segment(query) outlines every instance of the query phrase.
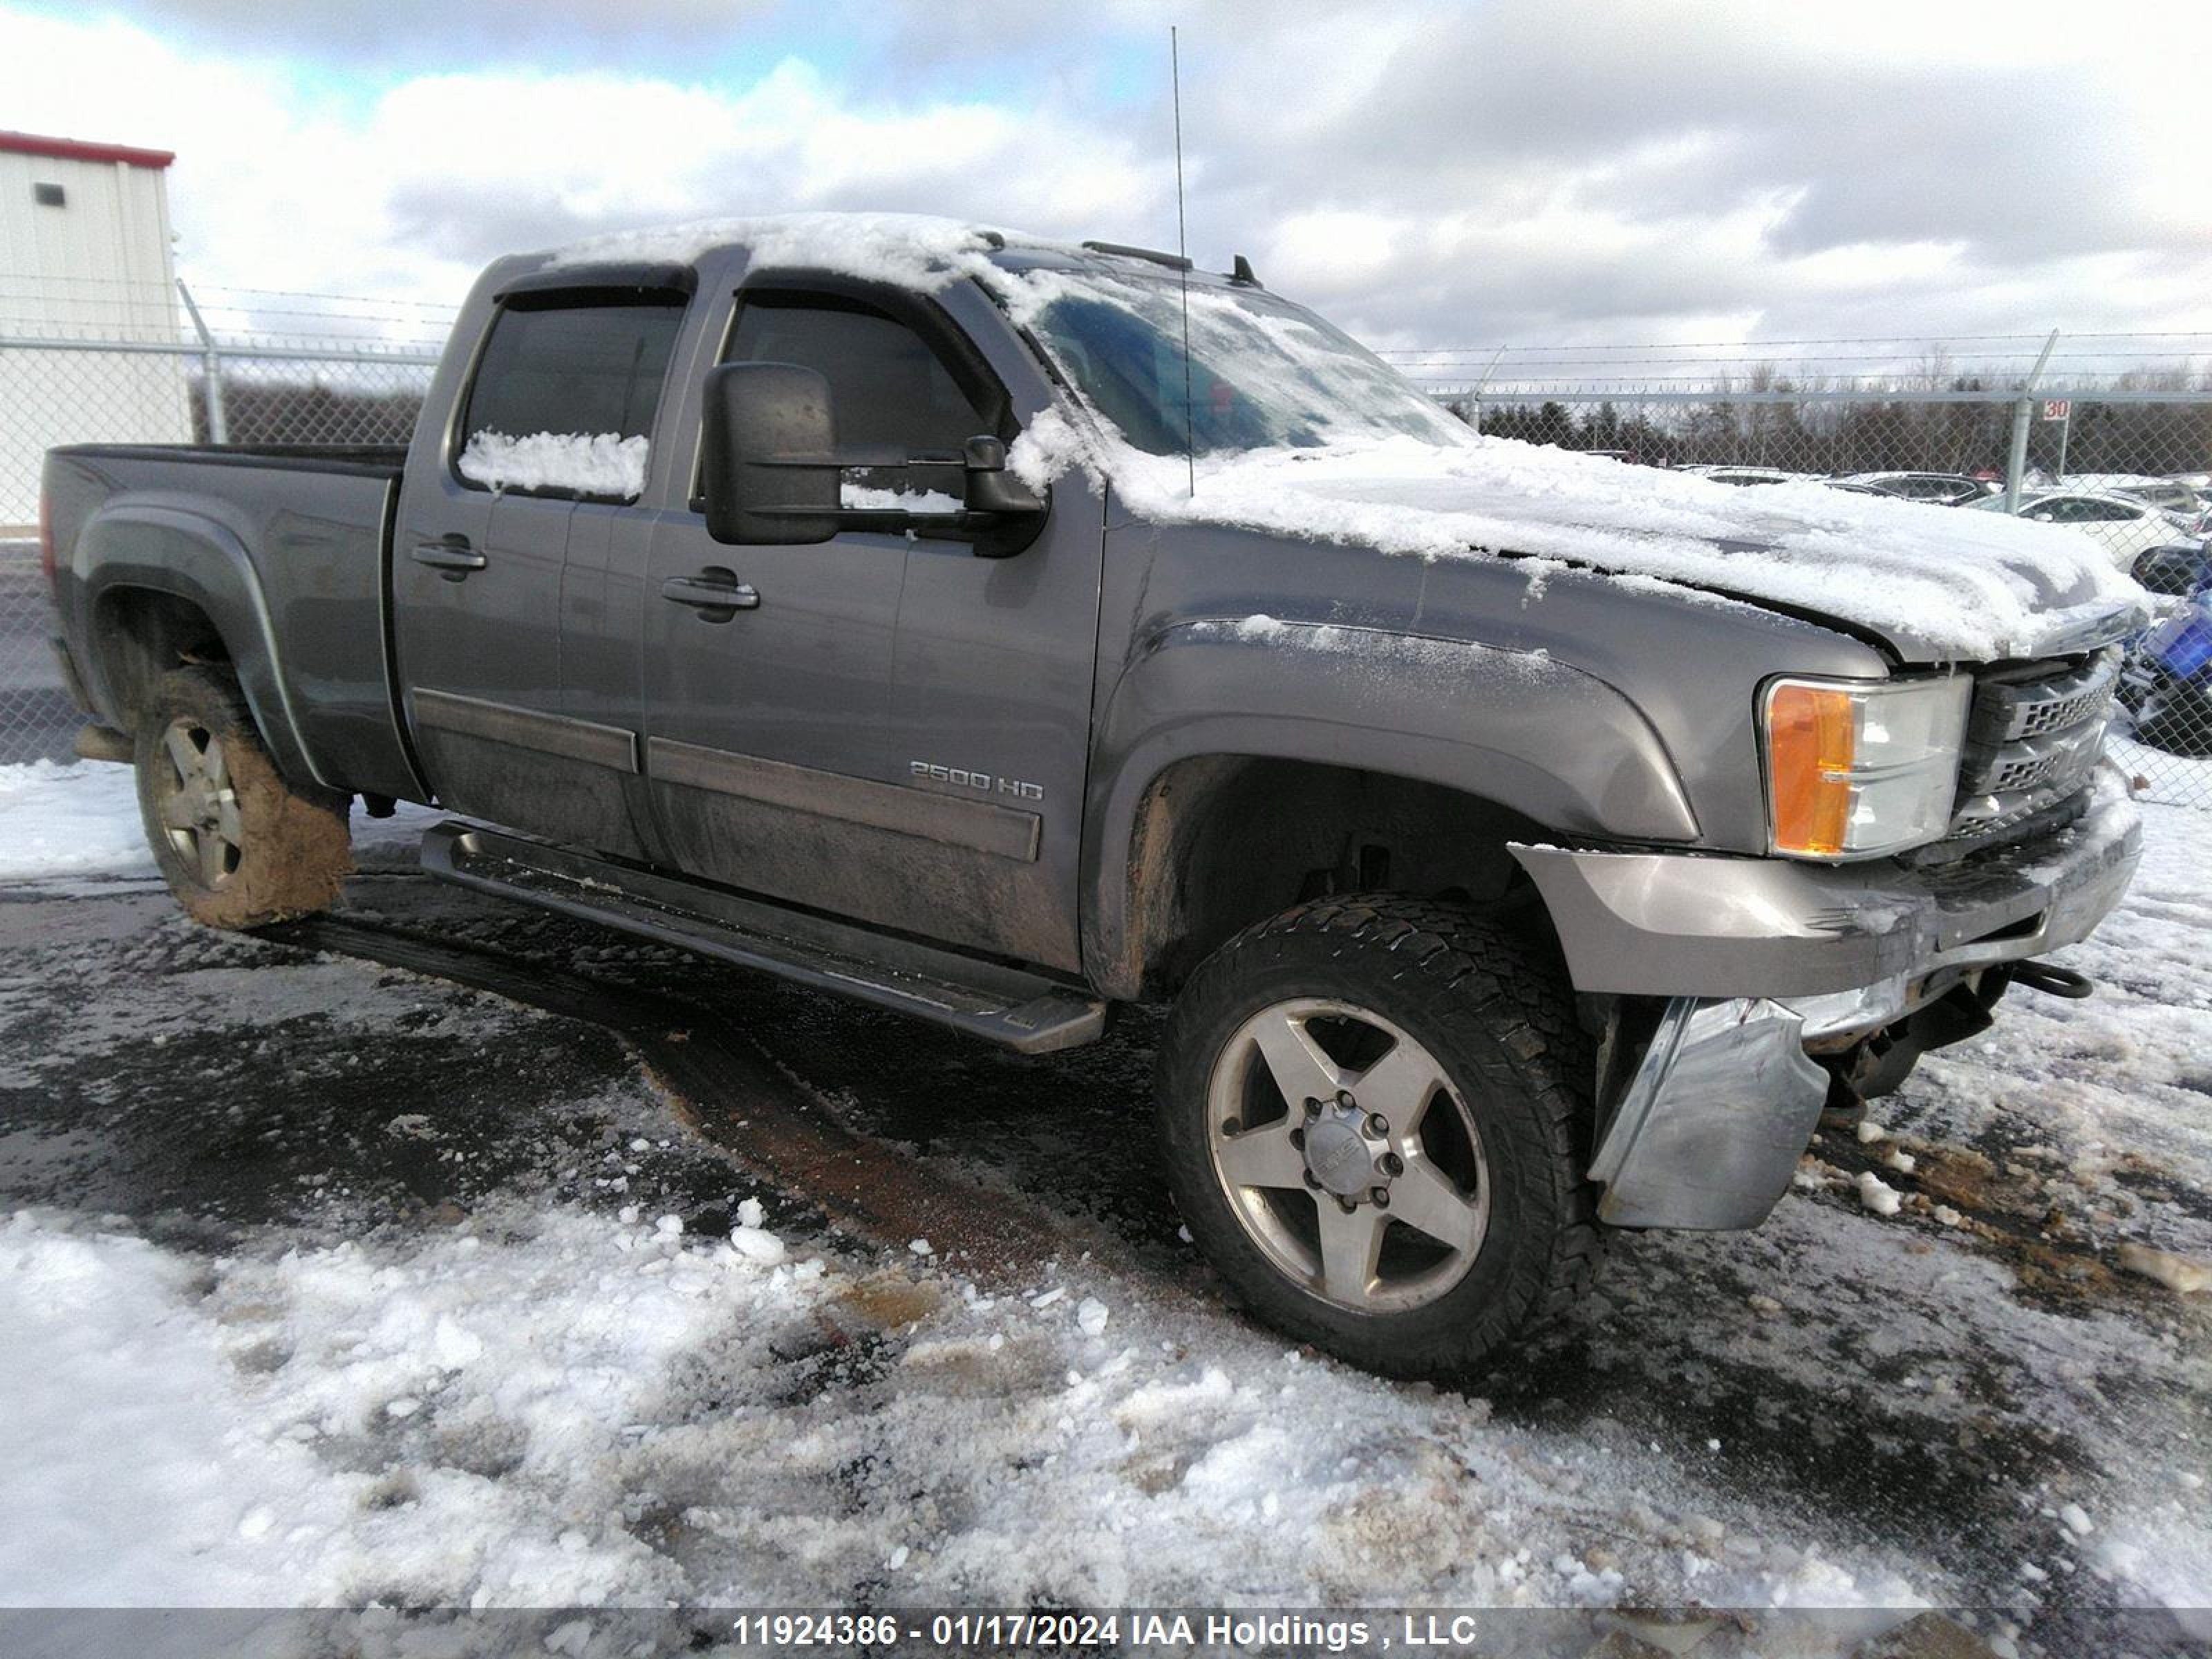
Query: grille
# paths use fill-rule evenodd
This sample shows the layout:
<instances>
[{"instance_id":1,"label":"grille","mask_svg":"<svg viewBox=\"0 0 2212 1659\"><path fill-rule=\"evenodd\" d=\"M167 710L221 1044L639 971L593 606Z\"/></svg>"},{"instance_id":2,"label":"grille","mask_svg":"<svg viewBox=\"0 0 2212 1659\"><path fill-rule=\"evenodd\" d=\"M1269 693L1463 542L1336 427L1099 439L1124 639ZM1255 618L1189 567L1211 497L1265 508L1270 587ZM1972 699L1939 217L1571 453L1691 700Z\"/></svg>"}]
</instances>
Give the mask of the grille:
<instances>
[{"instance_id":1,"label":"grille","mask_svg":"<svg viewBox=\"0 0 2212 1659\"><path fill-rule=\"evenodd\" d=\"M2102 750L2123 653L2114 646L2082 658L2033 663L1996 672L1978 680L1970 715L1951 830L1930 851L1953 858L2042 832L2086 789Z\"/></svg>"}]
</instances>

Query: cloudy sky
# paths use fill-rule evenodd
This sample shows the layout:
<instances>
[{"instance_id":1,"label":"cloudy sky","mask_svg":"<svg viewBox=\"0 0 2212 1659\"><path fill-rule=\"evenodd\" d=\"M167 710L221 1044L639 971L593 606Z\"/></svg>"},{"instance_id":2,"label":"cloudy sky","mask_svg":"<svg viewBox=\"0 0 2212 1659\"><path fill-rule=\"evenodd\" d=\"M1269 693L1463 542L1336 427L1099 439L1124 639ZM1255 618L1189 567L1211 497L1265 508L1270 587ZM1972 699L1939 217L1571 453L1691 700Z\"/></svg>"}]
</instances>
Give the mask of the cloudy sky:
<instances>
[{"instance_id":1,"label":"cloudy sky","mask_svg":"<svg viewBox=\"0 0 2212 1659\"><path fill-rule=\"evenodd\" d=\"M945 212L1040 232L1173 246L1176 232L1167 28L1181 25L1191 251L1214 267L1244 251L1272 285L1320 306L1378 345L1526 344L2212 328L2212 33L2201 3L1662 3L1659 0L1390 5L1003 0L922 5L872 0L132 0L0 3L0 125L175 149L171 193L182 270L205 283L452 301L491 254L644 222L798 207Z\"/></svg>"}]
</instances>

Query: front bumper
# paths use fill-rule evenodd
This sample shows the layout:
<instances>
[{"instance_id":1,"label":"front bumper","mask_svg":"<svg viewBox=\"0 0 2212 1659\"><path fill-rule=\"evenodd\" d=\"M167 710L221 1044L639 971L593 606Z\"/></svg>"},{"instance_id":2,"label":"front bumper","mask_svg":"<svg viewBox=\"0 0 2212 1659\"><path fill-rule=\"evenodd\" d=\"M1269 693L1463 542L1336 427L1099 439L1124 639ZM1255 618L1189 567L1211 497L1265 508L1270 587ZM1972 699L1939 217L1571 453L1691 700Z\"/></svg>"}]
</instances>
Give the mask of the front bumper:
<instances>
[{"instance_id":1,"label":"front bumper","mask_svg":"<svg viewBox=\"0 0 2212 1659\"><path fill-rule=\"evenodd\" d=\"M2057 836L1948 865L1914 869L1887 861L1827 867L1783 859L1584 851L1516 844L1512 849L1543 896L1577 991L1674 996L1802 998L1844 993L1952 966L1977 966L2032 957L2084 939L2118 901L2141 855L2140 826L2117 772L2102 768L2089 812Z\"/></svg>"},{"instance_id":2,"label":"front bumper","mask_svg":"<svg viewBox=\"0 0 2212 1659\"><path fill-rule=\"evenodd\" d=\"M2116 773L2106 773L2085 817L2053 838L1952 866L1917 871L1893 865L1822 868L1777 860L1514 848L1549 905L1577 990L1667 997L1654 1036L1606 1124L1589 1173L1606 1188L1600 1217L1618 1226L1723 1229L1758 1225L1786 1188L1828 1094L1830 1073L1807 1053L1811 1040L1829 1050L1889 1025L1976 970L2029 958L2084 939L2118 902L2141 855L2140 824Z\"/></svg>"}]
</instances>

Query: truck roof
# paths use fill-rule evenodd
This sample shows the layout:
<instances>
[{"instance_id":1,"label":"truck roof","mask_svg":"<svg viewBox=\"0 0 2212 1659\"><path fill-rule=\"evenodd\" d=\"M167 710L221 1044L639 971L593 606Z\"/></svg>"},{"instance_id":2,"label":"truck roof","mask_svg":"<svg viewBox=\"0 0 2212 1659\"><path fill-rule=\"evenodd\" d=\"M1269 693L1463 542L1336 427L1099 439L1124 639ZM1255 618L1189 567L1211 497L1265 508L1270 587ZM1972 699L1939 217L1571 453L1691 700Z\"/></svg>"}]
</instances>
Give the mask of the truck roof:
<instances>
[{"instance_id":1,"label":"truck roof","mask_svg":"<svg viewBox=\"0 0 2212 1659\"><path fill-rule=\"evenodd\" d=\"M1148 266L1188 270L1182 256L1119 243L1057 240L976 222L904 213L805 212L699 221L595 235L545 251L541 257L545 269L596 264L691 264L727 249L745 248L761 264L812 269L926 291L936 290L987 265L1014 270ZM1191 271L1195 282L1255 281L1243 266L1238 277Z\"/></svg>"}]
</instances>

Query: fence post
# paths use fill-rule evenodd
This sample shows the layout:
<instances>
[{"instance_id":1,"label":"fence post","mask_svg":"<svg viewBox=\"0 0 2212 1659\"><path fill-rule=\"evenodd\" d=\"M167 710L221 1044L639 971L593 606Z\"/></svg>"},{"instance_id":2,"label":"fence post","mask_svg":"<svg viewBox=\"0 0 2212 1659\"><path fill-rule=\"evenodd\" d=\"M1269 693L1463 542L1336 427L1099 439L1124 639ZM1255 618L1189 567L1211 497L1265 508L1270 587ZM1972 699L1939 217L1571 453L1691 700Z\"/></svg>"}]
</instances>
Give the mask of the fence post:
<instances>
[{"instance_id":1,"label":"fence post","mask_svg":"<svg viewBox=\"0 0 2212 1659\"><path fill-rule=\"evenodd\" d=\"M1505 346L1500 344L1473 387L1468 398L1469 423L1474 432L1479 435L1481 428L1483 393L1492 374L1507 349Z\"/></svg>"},{"instance_id":2,"label":"fence post","mask_svg":"<svg viewBox=\"0 0 2212 1659\"><path fill-rule=\"evenodd\" d=\"M221 357L215 341L184 281L179 277L175 283L203 349L204 394L210 441L219 446L228 443L227 420L222 382Z\"/></svg>"},{"instance_id":3,"label":"fence post","mask_svg":"<svg viewBox=\"0 0 2212 1659\"><path fill-rule=\"evenodd\" d=\"M2033 411L2033 393L2058 338L2058 331L2053 330L2021 387L2021 394L2014 404L2006 479L2005 506L2008 514L2017 514L2024 477L2030 425Z\"/></svg>"}]
</instances>

